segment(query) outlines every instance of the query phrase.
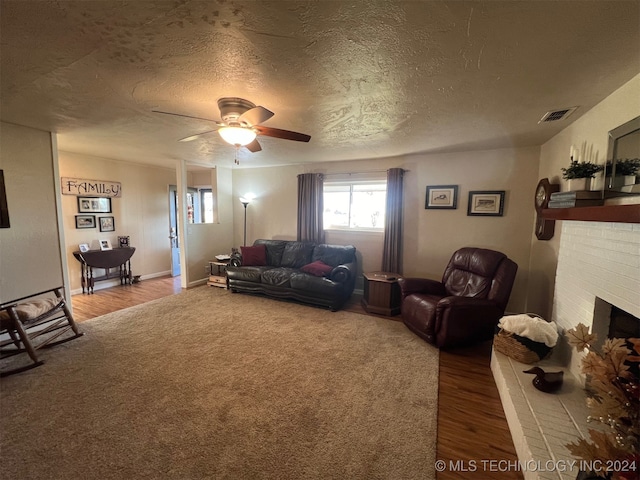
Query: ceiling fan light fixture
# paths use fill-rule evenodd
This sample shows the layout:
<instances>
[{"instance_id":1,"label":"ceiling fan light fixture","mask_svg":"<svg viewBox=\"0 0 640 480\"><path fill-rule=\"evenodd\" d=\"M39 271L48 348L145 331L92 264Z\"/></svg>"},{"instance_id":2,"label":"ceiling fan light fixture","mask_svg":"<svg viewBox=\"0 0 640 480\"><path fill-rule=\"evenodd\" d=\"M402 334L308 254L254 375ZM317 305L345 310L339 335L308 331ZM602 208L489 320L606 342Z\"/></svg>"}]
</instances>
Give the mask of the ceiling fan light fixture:
<instances>
[{"instance_id":1,"label":"ceiling fan light fixture","mask_svg":"<svg viewBox=\"0 0 640 480\"><path fill-rule=\"evenodd\" d=\"M227 126L219 129L218 131L221 137L228 143L232 145L244 146L249 144L254 141L257 135L256 132L251 129L247 128L231 126Z\"/></svg>"}]
</instances>

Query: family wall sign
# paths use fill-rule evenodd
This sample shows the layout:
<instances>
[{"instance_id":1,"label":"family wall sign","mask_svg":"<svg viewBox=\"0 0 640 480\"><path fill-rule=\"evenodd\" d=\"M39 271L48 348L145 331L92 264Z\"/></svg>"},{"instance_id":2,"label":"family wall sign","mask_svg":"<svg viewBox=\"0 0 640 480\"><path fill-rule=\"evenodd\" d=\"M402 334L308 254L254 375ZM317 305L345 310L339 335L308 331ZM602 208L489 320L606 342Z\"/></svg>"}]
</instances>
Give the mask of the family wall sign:
<instances>
[{"instance_id":1,"label":"family wall sign","mask_svg":"<svg viewBox=\"0 0 640 480\"><path fill-rule=\"evenodd\" d=\"M61 186L62 194L73 195L79 195L107 197L121 197L121 183L117 182L97 180L81 179L76 178L62 177L61 180Z\"/></svg>"}]
</instances>

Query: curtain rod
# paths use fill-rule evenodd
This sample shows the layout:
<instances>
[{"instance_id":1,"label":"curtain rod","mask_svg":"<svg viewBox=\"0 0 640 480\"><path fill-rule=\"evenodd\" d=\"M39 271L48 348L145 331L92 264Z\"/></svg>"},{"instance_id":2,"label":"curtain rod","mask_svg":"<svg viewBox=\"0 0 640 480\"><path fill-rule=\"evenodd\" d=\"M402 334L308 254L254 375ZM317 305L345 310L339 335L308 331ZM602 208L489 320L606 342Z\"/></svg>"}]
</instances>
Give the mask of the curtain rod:
<instances>
[{"instance_id":1,"label":"curtain rod","mask_svg":"<svg viewBox=\"0 0 640 480\"><path fill-rule=\"evenodd\" d=\"M325 176L338 175L357 175L361 174L378 173L384 173L388 172L389 168L385 170L371 170L367 171L351 172L345 172L327 173L321 174ZM403 173L409 172L409 170L403 169Z\"/></svg>"}]
</instances>

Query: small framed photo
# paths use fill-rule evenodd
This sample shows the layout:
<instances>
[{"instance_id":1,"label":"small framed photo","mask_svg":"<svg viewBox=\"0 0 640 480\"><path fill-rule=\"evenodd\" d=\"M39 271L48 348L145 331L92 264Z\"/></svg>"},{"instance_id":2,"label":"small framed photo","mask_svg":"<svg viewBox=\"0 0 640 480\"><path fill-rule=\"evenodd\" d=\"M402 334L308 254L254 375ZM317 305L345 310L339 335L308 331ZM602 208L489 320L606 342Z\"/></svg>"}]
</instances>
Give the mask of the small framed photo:
<instances>
[{"instance_id":1,"label":"small framed photo","mask_svg":"<svg viewBox=\"0 0 640 480\"><path fill-rule=\"evenodd\" d=\"M89 244L85 243L81 243L80 245L79 243L79 248L80 252L86 252L90 250Z\"/></svg>"},{"instance_id":2,"label":"small framed photo","mask_svg":"<svg viewBox=\"0 0 640 480\"><path fill-rule=\"evenodd\" d=\"M438 186L426 186L426 196L425 209L457 209L457 201L458 185L440 185Z\"/></svg>"},{"instance_id":3,"label":"small framed photo","mask_svg":"<svg viewBox=\"0 0 640 480\"><path fill-rule=\"evenodd\" d=\"M75 221L76 229L96 228L96 217L93 215L75 215Z\"/></svg>"},{"instance_id":4,"label":"small framed photo","mask_svg":"<svg viewBox=\"0 0 640 480\"><path fill-rule=\"evenodd\" d=\"M503 216L505 193L505 191L469 191L469 198L467 216Z\"/></svg>"},{"instance_id":5,"label":"small framed photo","mask_svg":"<svg viewBox=\"0 0 640 480\"><path fill-rule=\"evenodd\" d=\"M0 169L0 228L10 228L9 214L7 202L6 191L5 187L4 174L2 169Z\"/></svg>"},{"instance_id":6,"label":"small framed photo","mask_svg":"<svg viewBox=\"0 0 640 480\"><path fill-rule=\"evenodd\" d=\"M77 196L78 206L78 213L111 213L111 197L85 197Z\"/></svg>"},{"instance_id":7,"label":"small framed photo","mask_svg":"<svg viewBox=\"0 0 640 480\"><path fill-rule=\"evenodd\" d=\"M119 246L120 248L129 247L130 245L130 237L128 236L118 236L118 240Z\"/></svg>"},{"instance_id":8,"label":"small framed photo","mask_svg":"<svg viewBox=\"0 0 640 480\"><path fill-rule=\"evenodd\" d=\"M107 239L103 239L99 241L100 247L101 250L104 251L108 250L112 250L112 247L110 241Z\"/></svg>"},{"instance_id":9,"label":"small framed photo","mask_svg":"<svg viewBox=\"0 0 640 480\"><path fill-rule=\"evenodd\" d=\"M99 217L99 228L100 232L108 232L115 231L114 217L112 216L109 216L105 217Z\"/></svg>"}]
</instances>

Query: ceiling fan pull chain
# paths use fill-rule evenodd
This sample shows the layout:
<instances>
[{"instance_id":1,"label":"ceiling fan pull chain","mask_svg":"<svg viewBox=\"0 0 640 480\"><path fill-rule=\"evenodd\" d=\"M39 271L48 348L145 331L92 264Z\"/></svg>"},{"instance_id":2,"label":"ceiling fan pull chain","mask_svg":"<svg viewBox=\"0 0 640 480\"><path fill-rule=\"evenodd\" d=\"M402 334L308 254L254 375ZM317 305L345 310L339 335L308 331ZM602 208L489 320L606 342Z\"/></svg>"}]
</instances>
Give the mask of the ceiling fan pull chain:
<instances>
[{"instance_id":1,"label":"ceiling fan pull chain","mask_svg":"<svg viewBox=\"0 0 640 480\"><path fill-rule=\"evenodd\" d=\"M235 156L234 163L237 165L239 165L238 154L239 147L237 144L235 147Z\"/></svg>"}]
</instances>

